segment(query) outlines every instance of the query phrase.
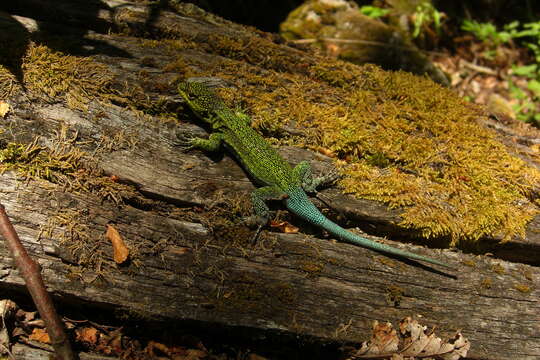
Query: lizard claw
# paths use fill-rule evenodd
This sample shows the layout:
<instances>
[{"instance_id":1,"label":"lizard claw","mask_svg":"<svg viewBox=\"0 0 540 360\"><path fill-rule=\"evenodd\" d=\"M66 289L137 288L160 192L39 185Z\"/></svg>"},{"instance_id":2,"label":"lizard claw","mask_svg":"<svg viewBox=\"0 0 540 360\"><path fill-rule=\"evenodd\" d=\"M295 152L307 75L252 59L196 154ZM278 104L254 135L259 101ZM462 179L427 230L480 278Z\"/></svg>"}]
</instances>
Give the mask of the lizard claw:
<instances>
[{"instance_id":1,"label":"lizard claw","mask_svg":"<svg viewBox=\"0 0 540 360\"><path fill-rule=\"evenodd\" d=\"M308 193L315 194L319 191L318 190L330 187L335 184L337 180L338 180L343 176L334 168L327 174L320 177L315 178L311 178L309 182L304 182L302 185L303 189Z\"/></svg>"},{"instance_id":2,"label":"lizard claw","mask_svg":"<svg viewBox=\"0 0 540 360\"><path fill-rule=\"evenodd\" d=\"M173 141L174 146L178 147L182 151L188 151L194 148L193 140L195 139L195 135L192 132L188 131L178 131L177 129L176 134L176 140Z\"/></svg>"},{"instance_id":3,"label":"lizard claw","mask_svg":"<svg viewBox=\"0 0 540 360\"><path fill-rule=\"evenodd\" d=\"M255 244L262 229L267 223L269 219L262 217L264 216L258 216L254 215L256 216L250 216L244 219L244 223L249 227L252 228L256 226L256 230L250 242L254 245Z\"/></svg>"},{"instance_id":4,"label":"lizard claw","mask_svg":"<svg viewBox=\"0 0 540 360\"><path fill-rule=\"evenodd\" d=\"M338 171L336 168L333 168L328 174L322 177L322 180L320 186L324 188L325 187L329 187L333 185L339 180L343 177Z\"/></svg>"}]
</instances>

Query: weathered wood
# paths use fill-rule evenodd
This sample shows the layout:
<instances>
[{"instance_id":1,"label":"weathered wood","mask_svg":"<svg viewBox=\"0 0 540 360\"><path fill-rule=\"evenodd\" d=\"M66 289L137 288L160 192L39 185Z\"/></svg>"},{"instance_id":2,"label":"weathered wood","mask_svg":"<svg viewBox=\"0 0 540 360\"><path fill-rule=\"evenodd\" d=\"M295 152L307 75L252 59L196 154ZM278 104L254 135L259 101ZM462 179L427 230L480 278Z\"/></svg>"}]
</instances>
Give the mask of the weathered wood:
<instances>
[{"instance_id":1,"label":"weathered wood","mask_svg":"<svg viewBox=\"0 0 540 360\"><path fill-rule=\"evenodd\" d=\"M137 188L121 205L92 193L77 191L45 180L21 182L11 171L0 176L0 197L24 243L41 264L49 289L58 296L167 320L190 320L312 336L320 340L358 341L367 339L372 320L396 320L414 314L423 315L426 324L437 325L438 333L449 336L458 329L472 342L470 357L494 359L535 359L539 357L540 269L516 261L538 263L540 251L539 219L530 224L526 240L513 239L503 247L495 247L496 239L485 239L494 256L478 256L447 250L442 251L388 241L391 245L434 257L458 266L457 279L347 244L330 241L319 231L296 221L302 230L299 234L266 233L255 247L248 244L249 232L242 226L224 222L212 227L197 212L200 207L210 221L214 210L223 217L215 203L225 198L244 199L253 186L240 167L227 155L217 159L200 152L180 153L173 145L176 130L204 131L194 125L164 123L121 106L93 101L87 111L74 110L63 104L49 104L20 96L8 99L14 109L1 126L11 129L0 136L5 141L29 142L37 135L41 144L55 144L59 128L67 129L67 136L77 133L77 140L69 145L94 154L93 165ZM96 60L106 65L124 81L140 86L141 78L133 75L144 69L143 58L151 57L159 66L178 54L205 67L212 67L213 56L193 49L176 49L143 46L137 38L102 33L88 35L80 40L82 45L90 43L96 46ZM399 213L388 211L383 204L349 198L332 189L321 194L331 207L370 234L388 235L391 239L414 237L399 225ZM206 33L218 32L245 37L263 36L219 20L205 22L205 16L169 12L161 12L150 25L141 20L137 26L150 26L153 31L187 39ZM104 234L107 223L113 223L131 249L131 263L119 267L112 260L112 249ZM4 247L0 244L0 288L4 291L21 291L23 282L13 267ZM317 172L331 167L329 159L300 149L282 148L284 155L292 162L311 159ZM147 75L164 83L174 80L176 74L161 71L157 65ZM283 45L279 50L293 58L310 61L310 54ZM100 141L119 133L126 134L104 151ZM144 15L141 6L129 4L110 12L111 18L127 8ZM165 96L168 107L174 110L179 97ZM158 99L162 94L149 88L145 93L150 99ZM100 46L104 49L116 48L116 53L99 52ZM78 18L75 13L68 25L72 27ZM92 255L82 267L75 264Z\"/></svg>"}]
</instances>

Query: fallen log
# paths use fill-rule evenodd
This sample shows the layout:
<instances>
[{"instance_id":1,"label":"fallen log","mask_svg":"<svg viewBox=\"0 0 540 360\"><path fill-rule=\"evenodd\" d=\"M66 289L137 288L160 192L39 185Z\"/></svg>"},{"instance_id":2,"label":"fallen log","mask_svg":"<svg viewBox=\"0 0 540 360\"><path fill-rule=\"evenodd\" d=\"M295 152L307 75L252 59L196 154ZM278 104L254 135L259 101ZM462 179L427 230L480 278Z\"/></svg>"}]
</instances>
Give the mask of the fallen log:
<instances>
[{"instance_id":1,"label":"fallen log","mask_svg":"<svg viewBox=\"0 0 540 360\"><path fill-rule=\"evenodd\" d=\"M6 99L11 109L3 121L1 139L4 149L10 142L15 155L39 154L44 166L12 167L0 177L0 202L4 204L25 246L40 263L47 286L59 302L88 304L165 321L193 321L203 324L253 329L255 334L270 332L291 336L302 335L320 342L359 342L368 338L373 320L394 321L410 315L421 315L428 325L437 326L438 332L449 337L459 329L472 343L469 357L493 359L533 359L540 356L538 327L540 271L537 266L539 253L538 218L530 223L525 240L515 238L500 246L497 239L485 239L475 254L429 248L380 239L396 247L433 257L458 266L458 273L449 275L417 264L391 258L344 243L330 241L327 235L294 219L285 219L302 230L298 233L265 232L256 246L249 243L252 232L237 221L245 212L249 192L254 188L240 166L228 154L219 159L200 152L180 153L174 145L175 132L189 130L205 134L199 126L164 118L161 114L181 112L180 98L160 90L178 79L178 73L192 71L182 64L164 71L163 66L180 53L187 63L210 69L223 54L208 54L187 43L203 35L219 32L244 39L271 37L224 21L191 7L163 10L148 21L146 8L133 3L108 1L110 8L99 12L96 18L118 28L127 26L130 36L101 31L70 39L93 56L92 61L99 64L94 76L103 76L97 94L107 93L107 101L97 96L85 101L83 95L92 90L76 78L62 79L70 86L52 95L45 92L55 84L18 86ZM414 240L416 234L399 226L399 211L389 211L384 204L347 197L334 188L321 193L332 210L328 214L351 228L360 226L367 236L378 235L394 239ZM3 293L23 292L23 281L12 265L6 249L0 246L0 286ZM330 158L292 147L280 147L290 163L311 159L317 173L332 168ZM271 42L285 58L281 65L299 73L312 56L309 52ZM105 235L107 225L113 225L130 249L130 262L121 265L114 263L112 246ZM68 34L71 27L102 29L76 12L67 23L54 18L60 33ZM166 34L186 43L157 43L142 37L145 29L155 36ZM27 44L35 54L46 57L45 45L61 47L51 40L40 45ZM248 66L264 75L277 70L268 64ZM159 103L161 116L153 116L149 106ZM33 71L22 65L22 75L28 82ZM42 13L37 24L54 21ZM112 80L103 75L105 69L117 77ZM87 63L76 63L83 74ZM13 17L8 16L4 24L14 24Z\"/></svg>"}]
</instances>

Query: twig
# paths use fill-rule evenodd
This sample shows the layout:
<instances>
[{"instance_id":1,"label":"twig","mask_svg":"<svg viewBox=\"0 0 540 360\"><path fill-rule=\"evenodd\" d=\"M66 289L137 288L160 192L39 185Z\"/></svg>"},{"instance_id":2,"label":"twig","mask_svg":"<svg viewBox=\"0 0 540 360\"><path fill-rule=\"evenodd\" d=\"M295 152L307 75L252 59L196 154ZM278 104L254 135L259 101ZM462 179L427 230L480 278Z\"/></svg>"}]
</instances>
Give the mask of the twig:
<instances>
[{"instance_id":1,"label":"twig","mask_svg":"<svg viewBox=\"0 0 540 360\"><path fill-rule=\"evenodd\" d=\"M492 75L496 76L497 75L496 71L490 68L471 63L465 60L461 59L461 62L464 66L465 67L470 69L479 73L483 73L488 75Z\"/></svg>"},{"instance_id":2,"label":"twig","mask_svg":"<svg viewBox=\"0 0 540 360\"><path fill-rule=\"evenodd\" d=\"M62 323L54 308L52 301L45 287L41 274L41 267L31 259L26 250L23 246L14 228L5 211L5 207L0 203L0 232L5 239L17 267L40 314L45 323L52 345L55 350L57 358L61 360L75 360L77 358L72 349Z\"/></svg>"}]
</instances>

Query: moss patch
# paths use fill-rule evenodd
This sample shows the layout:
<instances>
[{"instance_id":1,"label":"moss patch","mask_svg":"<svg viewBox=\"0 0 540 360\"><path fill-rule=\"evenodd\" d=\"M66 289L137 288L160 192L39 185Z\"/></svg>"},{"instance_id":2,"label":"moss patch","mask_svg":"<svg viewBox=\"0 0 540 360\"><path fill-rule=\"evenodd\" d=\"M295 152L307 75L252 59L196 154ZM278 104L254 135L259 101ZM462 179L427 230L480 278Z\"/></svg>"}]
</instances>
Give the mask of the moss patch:
<instances>
[{"instance_id":1,"label":"moss patch","mask_svg":"<svg viewBox=\"0 0 540 360\"><path fill-rule=\"evenodd\" d=\"M22 89L18 82L16 76L4 66L0 65L0 99L4 100L9 98Z\"/></svg>"},{"instance_id":2,"label":"moss patch","mask_svg":"<svg viewBox=\"0 0 540 360\"><path fill-rule=\"evenodd\" d=\"M6 144L4 148L0 148L0 173L7 171L14 171L24 179L43 180L59 184L76 193L92 193L105 200L111 200L117 203L121 202L123 197L128 198L135 196L136 192L131 186L118 183L110 177L106 176L89 162L85 153L66 143L59 142L52 148L39 145L37 139L30 144L10 143Z\"/></svg>"},{"instance_id":3,"label":"moss patch","mask_svg":"<svg viewBox=\"0 0 540 360\"><path fill-rule=\"evenodd\" d=\"M386 72L372 65L358 67L343 63L341 67L333 62L315 64L309 69L310 75L322 81L315 87L312 80L301 75L281 74L280 84L276 86L276 78L265 79L263 74L241 72L242 66L235 66L235 77L244 83L237 89L226 89L221 92L232 106L238 106L238 98L252 116L254 125L268 135L283 137L282 126L295 127L302 135L288 135L281 143L293 144L318 150L323 149L338 159L344 178L341 182L344 191L359 197L385 202L392 208L403 209L401 226L417 230L425 238L448 238L453 245L462 240L475 240L487 236L495 236L507 240L514 236L524 236L526 224L540 211L534 189L540 181L540 172L513 155L497 138L495 133L480 126L477 121L484 116L482 109L466 102L447 89L440 86L427 79L401 72ZM229 63L225 62L213 75L229 77Z\"/></svg>"},{"instance_id":4,"label":"moss patch","mask_svg":"<svg viewBox=\"0 0 540 360\"><path fill-rule=\"evenodd\" d=\"M111 93L110 89L114 77L106 65L98 63L89 58L79 57L66 55L60 52L56 52L47 47L42 45L30 44L23 60L23 66L24 82L28 89L48 101L58 101L65 98L69 107L76 109L86 110L86 104L91 100L106 93Z\"/></svg>"}]
</instances>

